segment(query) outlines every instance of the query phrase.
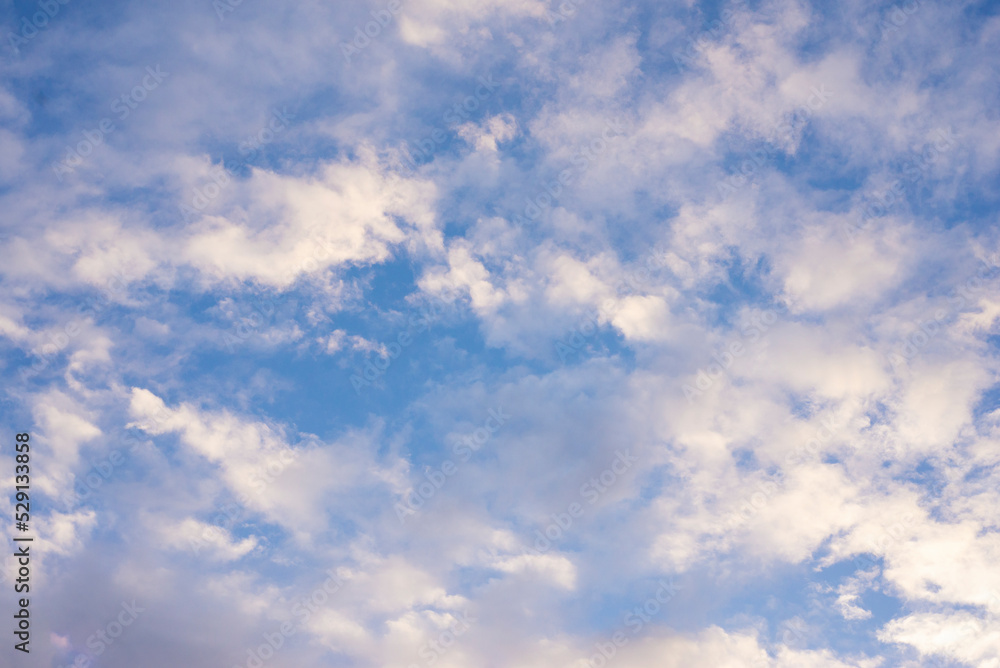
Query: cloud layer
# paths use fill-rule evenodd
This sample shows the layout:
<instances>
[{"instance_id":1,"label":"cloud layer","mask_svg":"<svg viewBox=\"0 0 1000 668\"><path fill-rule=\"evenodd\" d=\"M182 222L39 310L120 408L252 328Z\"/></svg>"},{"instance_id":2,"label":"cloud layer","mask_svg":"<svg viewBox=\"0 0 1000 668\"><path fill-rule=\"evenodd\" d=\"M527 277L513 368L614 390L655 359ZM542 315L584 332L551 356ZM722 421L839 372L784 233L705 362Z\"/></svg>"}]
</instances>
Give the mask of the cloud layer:
<instances>
[{"instance_id":1,"label":"cloud layer","mask_svg":"<svg viewBox=\"0 0 1000 668\"><path fill-rule=\"evenodd\" d=\"M169 4L8 4L0 86L0 364L6 378L4 434L31 432L34 534L31 666L558 666L566 668L1000 666L1000 420L997 76L1000 22L994 3L622 2L518 0L271 4L218 0ZM17 562L6 556L0 577L11 587ZM29 665L7 642L1 651L11 665ZM2 449L0 467L13 472L14 453Z\"/></svg>"}]
</instances>

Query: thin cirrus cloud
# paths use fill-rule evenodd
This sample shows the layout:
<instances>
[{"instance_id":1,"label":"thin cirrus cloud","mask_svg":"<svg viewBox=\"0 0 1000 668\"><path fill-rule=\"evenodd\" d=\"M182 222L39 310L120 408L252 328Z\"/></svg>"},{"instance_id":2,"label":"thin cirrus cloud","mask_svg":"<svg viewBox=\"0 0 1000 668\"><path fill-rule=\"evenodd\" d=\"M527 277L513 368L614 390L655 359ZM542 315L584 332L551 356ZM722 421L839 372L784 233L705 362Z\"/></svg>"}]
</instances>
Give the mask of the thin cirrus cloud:
<instances>
[{"instance_id":1,"label":"thin cirrus cloud","mask_svg":"<svg viewBox=\"0 0 1000 668\"><path fill-rule=\"evenodd\" d=\"M33 478L32 655L3 646L4 665L178 666L752 666L757 667L996 666L1000 620L997 377L998 257L997 7L991 2L822 3L799 0L694 3L501 0L473 5L439 0L284 5L221 1L156 4L12 3L5 12L0 84L0 333L4 434L31 432ZM5 590L16 577L16 559L5 556L0 576ZM14 456L4 447L0 467L12 472Z\"/></svg>"}]
</instances>

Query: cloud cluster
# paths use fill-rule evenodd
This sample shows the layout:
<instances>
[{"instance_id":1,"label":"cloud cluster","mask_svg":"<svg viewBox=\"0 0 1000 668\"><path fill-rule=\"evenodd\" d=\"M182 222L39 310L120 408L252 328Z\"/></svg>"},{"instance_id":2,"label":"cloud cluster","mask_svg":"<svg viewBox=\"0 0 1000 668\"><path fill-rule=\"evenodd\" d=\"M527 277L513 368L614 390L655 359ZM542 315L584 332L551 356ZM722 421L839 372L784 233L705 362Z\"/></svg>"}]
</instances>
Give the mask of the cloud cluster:
<instances>
[{"instance_id":1,"label":"cloud cluster","mask_svg":"<svg viewBox=\"0 0 1000 668\"><path fill-rule=\"evenodd\" d=\"M9 380L3 414L8 433L31 432L35 581L32 651L40 665L265 666L853 667L1000 664L1000 558L999 242L995 187L1000 161L996 108L1000 18L988 3L651 2L423 0L286 6L225 0L167 6L123 4L105 17L52 1L9 15L0 89L0 369ZM0 578L9 587L17 564L4 557ZM143 612L119 624L125 604Z\"/></svg>"}]
</instances>

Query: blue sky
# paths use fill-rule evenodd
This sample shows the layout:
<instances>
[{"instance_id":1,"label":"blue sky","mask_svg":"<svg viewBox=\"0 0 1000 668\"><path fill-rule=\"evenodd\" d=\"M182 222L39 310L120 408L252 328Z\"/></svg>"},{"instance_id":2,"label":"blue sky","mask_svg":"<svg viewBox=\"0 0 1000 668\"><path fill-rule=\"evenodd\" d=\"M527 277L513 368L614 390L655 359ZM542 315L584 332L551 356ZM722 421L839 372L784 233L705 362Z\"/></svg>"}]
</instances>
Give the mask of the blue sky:
<instances>
[{"instance_id":1,"label":"blue sky","mask_svg":"<svg viewBox=\"0 0 1000 668\"><path fill-rule=\"evenodd\" d=\"M34 548L31 655L3 646L4 665L60 666L642 668L1000 666L1000 416L997 412L1000 254L997 220L1000 4L993 2L629 2L521 0L263 3L201 0L167 3L5 2L0 87L0 361L3 434L31 432ZM15 559L2 559L4 609L14 609ZM13 452L3 445L0 466L12 490Z\"/></svg>"}]
</instances>

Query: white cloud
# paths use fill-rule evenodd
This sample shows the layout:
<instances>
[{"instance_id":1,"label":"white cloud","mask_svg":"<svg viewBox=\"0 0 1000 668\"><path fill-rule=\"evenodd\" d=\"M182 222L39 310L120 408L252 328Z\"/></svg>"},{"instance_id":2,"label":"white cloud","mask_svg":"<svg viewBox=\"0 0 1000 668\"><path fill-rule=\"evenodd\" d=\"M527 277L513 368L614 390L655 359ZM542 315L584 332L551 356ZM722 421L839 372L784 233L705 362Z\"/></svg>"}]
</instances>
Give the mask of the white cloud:
<instances>
[{"instance_id":1,"label":"white cloud","mask_svg":"<svg viewBox=\"0 0 1000 668\"><path fill-rule=\"evenodd\" d=\"M179 522L168 522L163 518L150 518L150 524L155 527L163 547L170 550L179 550L192 552L204 558L220 561L233 561L249 554L258 544L257 538L252 536L239 540L234 539L226 529L191 518L187 518Z\"/></svg>"},{"instance_id":2,"label":"white cloud","mask_svg":"<svg viewBox=\"0 0 1000 668\"><path fill-rule=\"evenodd\" d=\"M984 668L1000 664L1000 627L993 621L987 621L966 612L953 612L949 614L932 614L924 613L912 614L893 621L880 631L879 638L885 642L904 643L914 647L925 657L939 656Z\"/></svg>"},{"instance_id":3,"label":"white cloud","mask_svg":"<svg viewBox=\"0 0 1000 668\"><path fill-rule=\"evenodd\" d=\"M431 207L434 190L429 183L406 180L381 172L370 153L361 164L333 163L326 165L318 176L295 177L257 170L241 188L246 194L246 215L238 209L227 216L207 216L194 226L184 244L183 257L211 279L252 280L281 288L287 287L300 276L337 266L386 261L392 254L392 246L441 250L442 244Z\"/></svg>"}]
</instances>

